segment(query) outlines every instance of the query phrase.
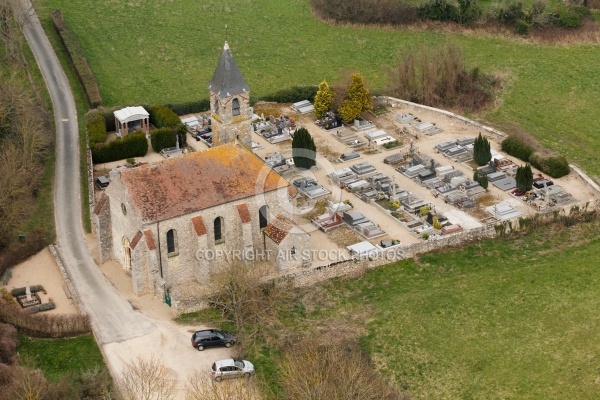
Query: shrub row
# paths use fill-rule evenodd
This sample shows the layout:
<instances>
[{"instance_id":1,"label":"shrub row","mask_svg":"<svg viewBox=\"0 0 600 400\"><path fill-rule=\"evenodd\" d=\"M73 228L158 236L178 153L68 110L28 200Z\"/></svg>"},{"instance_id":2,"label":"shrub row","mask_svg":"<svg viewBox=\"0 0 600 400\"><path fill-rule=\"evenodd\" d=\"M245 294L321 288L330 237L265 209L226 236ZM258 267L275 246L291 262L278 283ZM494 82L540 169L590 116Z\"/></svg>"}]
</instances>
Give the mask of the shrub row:
<instances>
[{"instance_id":1,"label":"shrub row","mask_svg":"<svg viewBox=\"0 0 600 400\"><path fill-rule=\"evenodd\" d=\"M123 139L119 138L106 144L98 144L93 148L91 148L92 154L93 163L104 163L114 161L123 160L128 158L132 158L145 156L148 150L148 142L145 133L142 131L137 131L127 135Z\"/></svg>"},{"instance_id":2,"label":"shrub row","mask_svg":"<svg viewBox=\"0 0 600 400\"><path fill-rule=\"evenodd\" d=\"M94 147L96 144L105 142L107 137L107 128L104 115L100 109L94 109L85 114L85 119L88 138L90 147Z\"/></svg>"},{"instance_id":3,"label":"shrub row","mask_svg":"<svg viewBox=\"0 0 600 400\"><path fill-rule=\"evenodd\" d=\"M37 229L26 235L23 243L15 242L6 247L0 255L0 277L4 274L6 270L15 265L37 253L47 245L44 231L40 229Z\"/></svg>"},{"instance_id":4,"label":"shrub row","mask_svg":"<svg viewBox=\"0 0 600 400\"><path fill-rule=\"evenodd\" d=\"M33 315L27 312L22 311L9 304L0 304L0 322L11 324L19 331L35 337L49 338L70 337L91 333L91 326L88 316L79 314L65 315L56 314L52 315Z\"/></svg>"},{"instance_id":5,"label":"shrub row","mask_svg":"<svg viewBox=\"0 0 600 400\"><path fill-rule=\"evenodd\" d=\"M503 151L526 162L529 162L530 158L534 151L533 147L526 143L519 137L511 135L502 141L501 146L502 151Z\"/></svg>"},{"instance_id":6,"label":"shrub row","mask_svg":"<svg viewBox=\"0 0 600 400\"><path fill-rule=\"evenodd\" d=\"M150 118L150 122L157 128L163 128L167 127L174 128L181 123L181 121L177 114L171 109L164 105L152 105L149 110Z\"/></svg>"},{"instance_id":7,"label":"shrub row","mask_svg":"<svg viewBox=\"0 0 600 400\"><path fill-rule=\"evenodd\" d=\"M565 157L552 154L543 149L536 149L522 138L514 135L511 135L502 141L501 147L503 151L522 160L529 163L538 170L554 178L558 178L566 175L571 171L567 160Z\"/></svg>"},{"instance_id":8,"label":"shrub row","mask_svg":"<svg viewBox=\"0 0 600 400\"><path fill-rule=\"evenodd\" d=\"M530 158L530 162L532 166L546 174L554 178L559 178L566 175L570 172L570 168L568 162L566 158L562 156L550 155L546 155L540 152L535 152Z\"/></svg>"},{"instance_id":9,"label":"shrub row","mask_svg":"<svg viewBox=\"0 0 600 400\"><path fill-rule=\"evenodd\" d=\"M200 100L188 102L180 103L169 103L164 105L169 108L179 116L189 114L204 112L210 110L210 103L209 99L200 99Z\"/></svg>"},{"instance_id":10,"label":"shrub row","mask_svg":"<svg viewBox=\"0 0 600 400\"><path fill-rule=\"evenodd\" d=\"M54 302L46 302L48 303L44 303L27 308L27 311L31 314L33 314L45 311L51 310L56 308L56 306Z\"/></svg>"},{"instance_id":11,"label":"shrub row","mask_svg":"<svg viewBox=\"0 0 600 400\"><path fill-rule=\"evenodd\" d=\"M288 88L282 89L274 93L258 97L251 97L251 103L253 104L257 102L262 101L284 103L292 103L304 100L313 100L317 92L318 88L317 86L295 86Z\"/></svg>"},{"instance_id":12,"label":"shrub row","mask_svg":"<svg viewBox=\"0 0 600 400\"><path fill-rule=\"evenodd\" d=\"M26 294L26 287L22 287L18 288L15 288L11 290L11 295L14 297L21 296ZM30 288L30 292L33 293L41 291L45 290L44 289L42 285L31 285Z\"/></svg>"},{"instance_id":13,"label":"shrub row","mask_svg":"<svg viewBox=\"0 0 600 400\"><path fill-rule=\"evenodd\" d=\"M439 21L450 21L465 24L471 23L481 16L481 10L477 1L478 0L459 0L456 3L449 0L431 0L421 3L417 8L417 14L420 18L425 19Z\"/></svg>"},{"instance_id":14,"label":"shrub row","mask_svg":"<svg viewBox=\"0 0 600 400\"><path fill-rule=\"evenodd\" d=\"M405 25L417 21L417 8L412 4L407 1L389 0L310 0L311 7L323 18L343 22L347 22L361 24Z\"/></svg>"},{"instance_id":15,"label":"shrub row","mask_svg":"<svg viewBox=\"0 0 600 400\"><path fill-rule=\"evenodd\" d=\"M16 354L16 350L18 342L16 329L12 325L8 324L0 323L0 364L4 364L11 365L16 363L17 359Z\"/></svg>"},{"instance_id":16,"label":"shrub row","mask_svg":"<svg viewBox=\"0 0 600 400\"><path fill-rule=\"evenodd\" d=\"M485 15L482 11L479 0L426 0L416 6L405 0L310 0L311 6L322 18L342 22L348 22L358 24L373 24L404 25L413 23L419 20L429 20L455 22L462 24L469 24L475 21L487 22L494 21L507 25L512 25L518 33L526 34L532 26L537 28L553 26L568 28L577 28L581 26L583 18L591 16L591 12L586 6L559 3L548 6L541 1L534 1L529 9L524 9L521 0L510 0L494 3Z\"/></svg>"},{"instance_id":17,"label":"shrub row","mask_svg":"<svg viewBox=\"0 0 600 400\"><path fill-rule=\"evenodd\" d=\"M166 148L174 147L176 144L177 133L171 128L161 128L151 132L151 143L153 150L157 153Z\"/></svg>"},{"instance_id":18,"label":"shrub row","mask_svg":"<svg viewBox=\"0 0 600 400\"><path fill-rule=\"evenodd\" d=\"M83 87L88 103L91 108L95 108L103 104L97 82L86 59L83 57L83 52L75 36L67 28L61 10L54 10L51 12L53 25L75 69L76 74Z\"/></svg>"}]
</instances>

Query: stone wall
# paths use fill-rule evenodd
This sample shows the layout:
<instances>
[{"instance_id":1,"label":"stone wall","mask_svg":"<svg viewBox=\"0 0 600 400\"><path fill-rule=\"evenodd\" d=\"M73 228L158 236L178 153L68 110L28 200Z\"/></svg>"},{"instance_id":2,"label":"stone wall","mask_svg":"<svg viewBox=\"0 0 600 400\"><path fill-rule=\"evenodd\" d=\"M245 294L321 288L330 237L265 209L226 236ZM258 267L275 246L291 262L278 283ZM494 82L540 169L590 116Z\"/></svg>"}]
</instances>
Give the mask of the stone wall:
<instances>
[{"instance_id":1,"label":"stone wall","mask_svg":"<svg viewBox=\"0 0 600 400\"><path fill-rule=\"evenodd\" d=\"M463 246L484 239L490 239L508 233L512 230L518 230L521 219L516 219L509 221L502 221L477 228L445 236L435 237L421 242L397 246L388 252L384 252L377 258L370 260L347 260L302 270L280 276L283 279L291 279L295 286L304 287L333 278L345 276L359 276L367 269L385 265L395 261L412 258L417 255L437 250ZM559 214L567 216L574 212L600 210L600 202L595 200L589 202L570 205L566 207L554 209L536 216L536 223L541 224L552 223Z\"/></svg>"},{"instance_id":2,"label":"stone wall","mask_svg":"<svg viewBox=\"0 0 600 400\"><path fill-rule=\"evenodd\" d=\"M387 96L382 96L382 98L387 99L389 104L401 104L406 107L415 112L423 111L430 111L445 115L452 120L459 121L471 127L474 127L481 130L501 138L506 137L506 134L500 131L472 120L460 115L448 111L411 102Z\"/></svg>"}]
</instances>

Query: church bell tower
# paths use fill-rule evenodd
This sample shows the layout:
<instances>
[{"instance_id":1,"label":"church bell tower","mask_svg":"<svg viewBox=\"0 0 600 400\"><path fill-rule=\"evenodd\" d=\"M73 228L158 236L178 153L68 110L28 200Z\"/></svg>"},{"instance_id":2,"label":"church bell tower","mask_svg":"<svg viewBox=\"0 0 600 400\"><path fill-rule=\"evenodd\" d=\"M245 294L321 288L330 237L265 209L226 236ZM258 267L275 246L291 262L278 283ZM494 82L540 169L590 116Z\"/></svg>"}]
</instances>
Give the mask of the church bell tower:
<instances>
[{"instance_id":1,"label":"church bell tower","mask_svg":"<svg viewBox=\"0 0 600 400\"><path fill-rule=\"evenodd\" d=\"M251 127L250 88L245 81L237 65L227 42L225 42L221 55L208 88L210 92L210 106L213 134L213 144L218 145L238 141L251 149Z\"/></svg>"}]
</instances>

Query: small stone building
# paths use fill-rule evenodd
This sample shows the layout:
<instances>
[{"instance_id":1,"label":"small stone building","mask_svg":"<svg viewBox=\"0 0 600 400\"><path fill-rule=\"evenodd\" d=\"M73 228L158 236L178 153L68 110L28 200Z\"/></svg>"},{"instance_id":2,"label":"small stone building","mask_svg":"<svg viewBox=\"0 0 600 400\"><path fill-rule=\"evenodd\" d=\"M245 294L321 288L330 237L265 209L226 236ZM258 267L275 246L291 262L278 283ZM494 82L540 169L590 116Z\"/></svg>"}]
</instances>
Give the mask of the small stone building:
<instances>
[{"instance_id":1,"label":"small stone building","mask_svg":"<svg viewBox=\"0 0 600 400\"><path fill-rule=\"evenodd\" d=\"M208 88L210 92L210 106L213 136L213 143L217 145L238 141L251 149L252 128L251 124L252 112L250 105L250 88L244 79L237 65L227 42L225 42L223 50Z\"/></svg>"},{"instance_id":2,"label":"small stone building","mask_svg":"<svg viewBox=\"0 0 600 400\"><path fill-rule=\"evenodd\" d=\"M255 254L268 254L267 249L276 250L274 254L293 249L300 255L308 244L308 234L296 227L292 220L283 216L289 208L290 195L295 195L295 189L244 146L232 143L176 158L124 170L113 180L97 203L92 217L98 239L99 254L102 262L113 259L121 263L124 269L131 272L134 292L138 295L148 293L164 295L164 289L169 289L175 307L196 291L187 289L200 287L207 282L210 270L232 260L249 261L256 259ZM285 269L302 265L302 258L290 259L285 262L272 262ZM276 219L288 221L284 224L272 222ZM276 229L286 234L273 235Z\"/></svg>"},{"instance_id":3,"label":"small stone building","mask_svg":"<svg viewBox=\"0 0 600 400\"><path fill-rule=\"evenodd\" d=\"M126 107L122 109L114 111L116 134L120 137L125 137L131 132L138 130L142 130L147 135L149 135L150 126L149 119L149 114L142 106L137 106L133 107Z\"/></svg>"}]
</instances>

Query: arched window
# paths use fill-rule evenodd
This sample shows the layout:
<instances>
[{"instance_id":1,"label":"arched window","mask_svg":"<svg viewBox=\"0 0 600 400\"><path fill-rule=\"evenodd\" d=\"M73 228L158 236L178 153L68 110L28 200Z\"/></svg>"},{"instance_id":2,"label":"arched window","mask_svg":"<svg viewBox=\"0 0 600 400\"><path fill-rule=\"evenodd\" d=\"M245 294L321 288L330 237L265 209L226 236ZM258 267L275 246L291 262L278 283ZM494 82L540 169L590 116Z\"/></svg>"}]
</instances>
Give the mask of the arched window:
<instances>
[{"instance_id":1,"label":"arched window","mask_svg":"<svg viewBox=\"0 0 600 400\"><path fill-rule=\"evenodd\" d=\"M219 243L224 241L223 234L222 236L223 224L223 218L221 217L217 217L214 221L214 237L215 243Z\"/></svg>"},{"instance_id":2,"label":"arched window","mask_svg":"<svg viewBox=\"0 0 600 400\"><path fill-rule=\"evenodd\" d=\"M127 237L123 237L122 239L123 253L123 267L126 271L130 271L131 269L131 252L130 243Z\"/></svg>"},{"instance_id":3,"label":"arched window","mask_svg":"<svg viewBox=\"0 0 600 400\"><path fill-rule=\"evenodd\" d=\"M217 99L214 104L214 112L217 114L219 114L219 103L218 99Z\"/></svg>"},{"instance_id":4,"label":"arched window","mask_svg":"<svg viewBox=\"0 0 600 400\"><path fill-rule=\"evenodd\" d=\"M177 253L177 235L175 229L170 229L172 230L167 231L166 237L167 241L167 251L169 255L171 255Z\"/></svg>"},{"instance_id":5,"label":"arched window","mask_svg":"<svg viewBox=\"0 0 600 400\"><path fill-rule=\"evenodd\" d=\"M262 229L266 228L268 224L268 210L266 205L263 205L259 210L259 228Z\"/></svg>"},{"instance_id":6,"label":"arched window","mask_svg":"<svg viewBox=\"0 0 600 400\"><path fill-rule=\"evenodd\" d=\"M238 99L236 98L234 98L232 102L232 114L233 116L240 115L240 104Z\"/></svg>"}]
</instances>

